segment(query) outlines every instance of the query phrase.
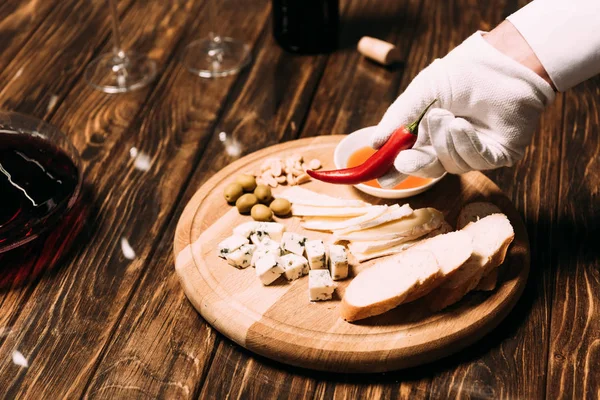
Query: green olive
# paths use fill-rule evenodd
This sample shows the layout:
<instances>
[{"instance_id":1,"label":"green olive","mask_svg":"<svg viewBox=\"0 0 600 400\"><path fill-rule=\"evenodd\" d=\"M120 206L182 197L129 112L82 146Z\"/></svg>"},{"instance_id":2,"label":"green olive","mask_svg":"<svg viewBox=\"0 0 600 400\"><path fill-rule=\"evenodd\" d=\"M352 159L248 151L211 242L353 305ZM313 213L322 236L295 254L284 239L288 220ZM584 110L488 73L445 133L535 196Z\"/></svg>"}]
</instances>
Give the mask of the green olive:
<instances>
[{"instance_id":1,"label":"green olive","mask_svg":"<svg viewBox=\"0 0 600 400\"><path fill-rule=\"evenodd\" d=\"M236 177L236 182L240 184L245 192L253 192L256 187L257 186L255 177L250 175L240 175Z\"/></svg>"},{"instance_id":2,"label":"green olive","mask_svg":"<svg viewBox=\"0 0 600 400\"><path fill-rule=\"evenodd\" d=\"M271 188L269 186L263 185L259 185L254 189L254 194L260 203L265 204L267 204L271 202L272 198Z\"/></svg>"},{"instance_id":3,"label":"green olive","mask_svg":"<svg viewBox=\"0 0 600 400\"><path fill-rule=\"evenodd\" d=\"M255 206L258 202L258 201L255 195L251 194L245 194L238 198L236 202L236 206L237 208L240 213L246 213L250 212L254 205Z\"/></svg>"},{"instance_id":4,"label":"green olive","mask_svg":"<svg viewBox=\"0 0 600 400\"><path fill-rule=\"evenodd\" d=\"M286 199L280 198L276 198L278 199L273 200L269 206L275 215L280 216L284 216L290 213L291 209L291 203Z\"/></svg>"},{"instance_id":5,"label":"green olive","mask_svg":"<svg viewBox=\"0 0 600 400\"><path fill-rule=\"evenodd\" d=\"M227 202L231 203L235 203L243 194L243 186L238 183L232 183L228 185L227 185L224 190L224 196Z\"/></svg>"},{"instance_id":6,"label":"green olive","mask_svg":"<svg viewBox=\"0 0 600 400\"><path fill-rule=\"evenodd\" d=\"M257 204L252 207L251 211L251 215L254 220L259 221L269 221L272 219L273 213L270 208L262 204Z\"/></svg>"}]
</instances>

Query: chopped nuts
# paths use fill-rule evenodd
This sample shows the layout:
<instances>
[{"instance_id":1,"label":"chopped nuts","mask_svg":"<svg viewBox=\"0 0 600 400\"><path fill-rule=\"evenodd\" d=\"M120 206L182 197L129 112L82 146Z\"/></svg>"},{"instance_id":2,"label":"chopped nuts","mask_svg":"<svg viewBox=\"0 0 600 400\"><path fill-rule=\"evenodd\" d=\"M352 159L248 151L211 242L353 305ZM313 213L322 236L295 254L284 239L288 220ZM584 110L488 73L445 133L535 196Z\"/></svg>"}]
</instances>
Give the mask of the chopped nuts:
<instances>
[{"instance_id":1,"label":"chopped nuts","mask_svg":"<svg viewBox=\"0 0 600 400\"><path fill-rule=\"evenodd\" d=\"M297 185L300 184L308 182L311 179L309 175L305 173L303 173L303 174L297 177L296 182Z\"/></svg>"},{"instance_id":2,"label":"chopped nuts","mask_svg":"<svg viewBox=\"0 0 600 400\"><path fill-rule=\"evenodd\" d=\"M303 156L295 154L285 158L269 158L265 160L254 174L257 184L267 185L274 188L280 184L297 185L310 181L310 176L305 172L309 169L317 169L321 168L321 162L317 159L313 159L309 162L304 162Z\"/></svg>"},{"instance_id":3,"label":"chopped nuts","mask_svg":"<svg viewBox=\"0 0 600 400\"><path fill-rule=\"evenodd\" d=\"M309 164L310 169L315 170L321 168L321 164L319 160L318 159L314 159L310 161Z\"/></svg>"}]
</instances>

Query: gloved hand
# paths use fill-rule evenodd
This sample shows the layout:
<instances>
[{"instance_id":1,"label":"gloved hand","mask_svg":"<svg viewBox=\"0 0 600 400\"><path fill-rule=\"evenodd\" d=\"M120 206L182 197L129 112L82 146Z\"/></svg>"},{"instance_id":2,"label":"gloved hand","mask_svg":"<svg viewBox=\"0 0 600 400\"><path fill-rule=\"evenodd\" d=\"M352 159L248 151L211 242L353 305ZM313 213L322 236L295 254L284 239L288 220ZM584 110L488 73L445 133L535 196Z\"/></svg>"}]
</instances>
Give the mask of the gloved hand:
<instances>
[{"instance_id":1,"label":"gloved hand","mask_svg":"<svg viewBox=\"0 0 600 400\"><path fill-rule=\"evenodd\" d=\"M426 106L434 99L438 100L419 124L418 137L413 149L402 151L395 160L395 170L378 180L383 187L392 187L409 175L433 178L441 176L445 171L456 174L464 173L471 170L485 170L512 165L523 157L544 108L552 102L555 96L551 86L533 71L495 49L477 32L443 58L436 60L417 75L408 87L388 109L371 137L371 147L378 148L384 144L396 128L413 122Z\"/></svg>"}]
</instances>

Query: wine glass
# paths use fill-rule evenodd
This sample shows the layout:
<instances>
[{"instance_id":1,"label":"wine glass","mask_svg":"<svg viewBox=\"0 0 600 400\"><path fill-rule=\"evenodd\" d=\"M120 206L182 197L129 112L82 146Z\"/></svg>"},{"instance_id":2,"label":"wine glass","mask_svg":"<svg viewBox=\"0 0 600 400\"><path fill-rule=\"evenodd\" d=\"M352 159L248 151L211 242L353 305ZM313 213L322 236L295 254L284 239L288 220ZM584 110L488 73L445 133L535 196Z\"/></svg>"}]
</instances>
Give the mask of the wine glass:
<instances>
[{"instance_id":1,"label":"wine glass","mask_svg":"<svg viewBox=\"0 0 600 400\"><path fill-rule=\"evenodd\" d=\"M204 78L210 78L227 76L237 73L250 62L250 47L245 43L236 39L222 36L216 33L214 28L216 21L216 8L213 0L207 0L207 6L209 14L209 19L212 24L208 37L194 41L187 46L184 51L182 57L182 62L187 69L194 74Z\"/></svg>"},{"instance_id":2,"label":"wine glass","mask_svg":"<svg viewBox=\"0 0 600 400\"><path fill-rule=\"evenodd\" d=\"M92 60L85 70L85 78L89 85L98 90L108 93L122 93L131 91L142 88L152 81L156 75L156 63L144 55L129 51L125 52L121 46L121 36L119 26L118 13L115 0L108 0L111 17L112 29L113 49L112 53L106 53Z\"/></svg>"},{"instance_id":3,"label":"wine glass","mask_svg":"<svg viewBox=\"0 0 600 400\"><path fill-rule=\"evenodd\" d=\"M0 289L28 282L55 266L68 251L85 223L90 203L84 200L85 194L81 159L78 152L69 139L57 128L33 117L13 112L0 111Z\"/></svg>"}]
</instances>

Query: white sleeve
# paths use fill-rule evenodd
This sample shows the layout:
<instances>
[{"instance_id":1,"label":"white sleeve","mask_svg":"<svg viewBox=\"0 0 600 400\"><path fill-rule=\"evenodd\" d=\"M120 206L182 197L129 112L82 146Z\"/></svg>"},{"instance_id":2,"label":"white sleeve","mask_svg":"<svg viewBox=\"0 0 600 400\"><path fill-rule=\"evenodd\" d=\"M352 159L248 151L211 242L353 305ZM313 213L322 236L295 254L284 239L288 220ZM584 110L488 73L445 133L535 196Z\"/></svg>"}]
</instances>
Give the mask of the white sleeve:
<instances>
[{"instance_id":1,"label":"white sleeve","mask_svg":"<svg viewBox=\"0 0 600 400\"><path fill-rule=\"evenodd\" d=\"M593 76L600 73L600 0L535 0L507 18L514 25L531 47L559 91L564 91Z\"/></svg>"}]
</instances>

